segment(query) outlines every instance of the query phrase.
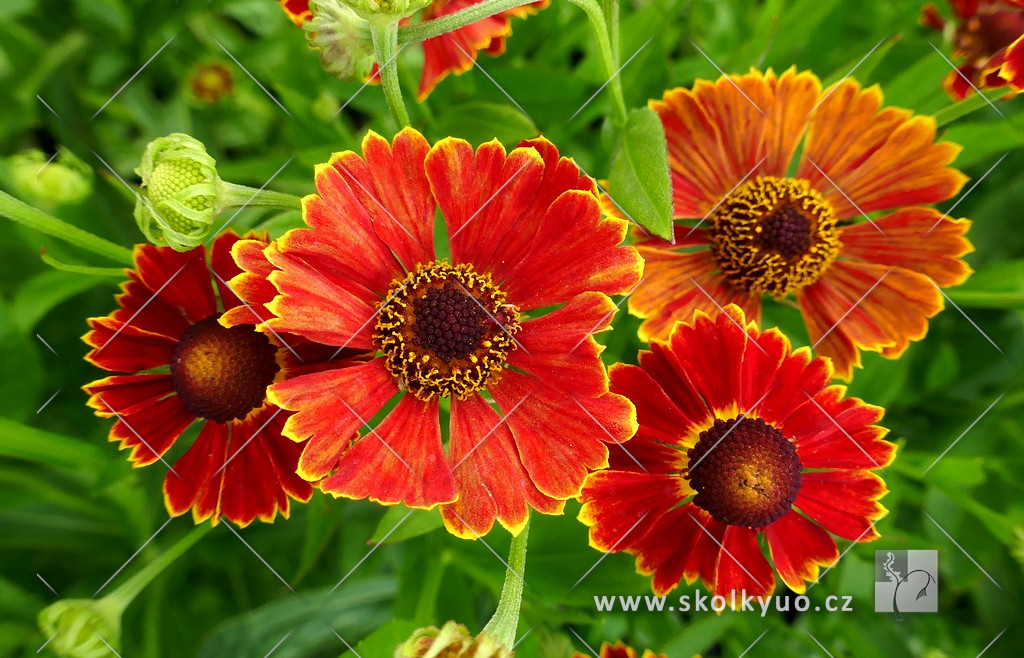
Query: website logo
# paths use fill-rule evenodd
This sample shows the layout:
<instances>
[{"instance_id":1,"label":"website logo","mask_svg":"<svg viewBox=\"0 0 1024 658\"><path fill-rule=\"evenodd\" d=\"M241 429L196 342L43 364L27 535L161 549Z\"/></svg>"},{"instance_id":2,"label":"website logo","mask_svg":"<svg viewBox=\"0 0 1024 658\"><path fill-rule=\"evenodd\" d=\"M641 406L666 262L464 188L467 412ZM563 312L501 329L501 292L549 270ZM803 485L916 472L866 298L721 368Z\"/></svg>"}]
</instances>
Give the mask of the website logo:
<instances>
[{"instance_id":1,"label":"website logo","mask_svg":"<svg viewBox=\"0 0 1024 658\"><path fill-rule=\"evenodd\" d=\"M936 613L938 609L938 559L936 550L875 550L875 579L874 590L875 612L893 613L898 621L903 621L903 613Z\"/></svg>"}]
</instances>

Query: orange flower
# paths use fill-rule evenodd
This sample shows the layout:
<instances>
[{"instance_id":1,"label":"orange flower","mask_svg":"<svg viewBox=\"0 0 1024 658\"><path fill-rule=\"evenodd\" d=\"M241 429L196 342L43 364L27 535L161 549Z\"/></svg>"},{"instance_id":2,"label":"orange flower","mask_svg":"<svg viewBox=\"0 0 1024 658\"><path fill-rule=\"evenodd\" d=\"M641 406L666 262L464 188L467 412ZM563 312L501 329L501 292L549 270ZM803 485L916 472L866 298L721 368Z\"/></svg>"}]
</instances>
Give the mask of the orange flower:
<instances>
[{"instance_id":1,"label":"orange flower","mask_svg":"<svg viewBox=\"0 0 1024 658\"><path fill-rule=\"evenodd\" d=\"M1024 0L949 0L953 13L953 57L963 60L956 71L949 72L942 85L953 100L962 100L978 89L992 89L1010 85L1012 95L1024 89ZM947 28L947 21L933 4L929 3L923 8L922 24L942 32Z\"/></svg>"},{"instance_id":2,"label":"orange flower","mask_svg":"<svg viewBox=\"0 0 1024 658\"><path fill-rule=\"evenodd\" d=\"M82 339L93 348L85 359L99 367L119 374L84 385L97 416L116 419L108 439L120 442L120 449L131 449L130 460L136 468L157 462L195 421L203 425L193 444L173 465L164 480L165 504L174 517L191 510L196 524L210 518L215 525L221 515L244 527L256 518L271 522L279 511L287 518L290 498L305 502L311 497L311 485L294 474L302 447L280 434L288 414L266 400L266 386L288 373L303 373L314 362L337 352L291 337L287 350L278 339L244 328L226 329L217 322L220 312L242 304L224 282L240 273L229 252L240 237L230 231L215 238L208 257L204 246L181 253L164 246L138 245L134 255L135 266L117 298L119 308L106 317L89 319L90 330Z\"/></svg>"},{"instance_id":3,"label":"orange flower","mask_svg":"<svg viewBox=\"0 0 1024 658\"><path fill-rule=\"evenodd\" d=\"M888 491L874 471L891 463L896 446L882 439L887 430L875 425L884 412L855 398L844 398L845 386L828 386L833 374L829 360L812 357L807 347L792 352L787 338L776 329L762 332L733 304L713 319L697 310L692 324L677 323L667 342L655 341L639 357L639 366L616 364L611 369L612 391L629 397L636 406L640 429L624 450L613 452L609 469L590 475L581 495L580 520L590 527L590 545L605 552L625 551L635 555L638 572L653 576L653 592L664 596L685 579L689 584L700 578L709 591L731 600L733 592L753 597L770 594L776 586L772 568L757 541L763 535L778 574L792 590L803 594L806 582L818 578L819 566L832 565L840 554L830 533L854 541L871 541L879 536L872 526L887 512L877 501Z\"/></svg>"},{"instance_id":4,"label":"orange flower","mask_svg":"<svg viewBox=\"0 0 1024 658\"><path fill-rule=\"evenodd\" d=\"M620 641L614 645L606 642L602 645L599 658L638 658L638 655L634 649ZM655 654L649 650L645 650L640 658L666 658L666 654ZM585 655L576 651L571 658L589 658Z\"/></svg>"},{"instance_id":5,"label":"orange flower","mask_svg":"<svg viewBox=\"0 0 1024 658\"><path fill-rule=\"evenodd\" d=\"M637 242L646 262L645 278L630 298L629 311L646 319L639 332L644 340L667 337L675 321L690 321L696 308L710 313L731 302L740 305L751 318L759 320L763 293L780 299L793 293L818 353L833 358L838 376L848 379L860 364L859 350L871 350L893 359L926 334L929 319L944 307L940 288L962 283L972 270L959 258L972 250L964 235L971 223L948 218L933 209L919 206L949 199L962 187L966 177L948 166L960 149L951 143L934 143L936 128L933 118L912 116L906 109L882 108L882 92L876 87L865 89L849 78L822 92L818 77L791 69L779 77L771 71L697 82L693 90L673 89L651 104L665 126L672 172L675 218L696 221L676 224L674 245L651 237ZM866 214L891 211L873 219Z\"/></svg>"},{"instance_id":6,"label":"orange flower","mask_svg":"<svg viewBox=\"0 0 1024 658\"><path fill-rule=\"evenodd\" d=\"M232 283L250 306L224 315L223 324L253 323L252 309L265 321L260 329L291 333L328 345L373 351L379 355L364 364L343 370L327 369L272 384L270 400L294 412L285 425L285 434L306 443L297 472L332 495L426 509L440 504L448 529L469 538L489 532L495 520L517 534L527 522L529 509L560 514L565 500L578 494L587 473L608 465L608 443L625 441L635 430L634 410L626 398L608 393L608 381L593 334L607 328L615 308L607 294L624 294L639 280L642 263L634 248L621 246L627 223L613 218L602 220L594 182L543 138L525 142L508 154L496 140L474 150L464 141L447 137L432 147L416 130L406 128L391 143L371 131L364 140L361 153L341 152L316 170L317 193L302 200L307 228L294 230L267 246L242 242L235 248L235 259L246 273ZM449 441L445 450L440 419L441 406L450 407ZM437 211L445 222L435 235Z\"/></svg>"},{"instance_id":7,"label":"orange flower","mask_svg":"<svg viewBox=\"0 0 1024 658\"><path fill-rule=\"evenodd\" d=\"M483 52L491 56L499 56L505 52L505 39L512 34L511 17L523 18L547 6L549 0L541 0L531 4L522 6L490 16L440 36L422 41L424 64L417 94L418 100L424 100L439 82L450 73L461 74L472 68L478 52ZM484 0L435 0L422 11L420 21L427 21L447 15L477 4ZM280 0L282 7L291 20L299 26L312 17L308 0ZM372 75L371 80L378 81L377 75Z\"/></svg>"}]
</instances>

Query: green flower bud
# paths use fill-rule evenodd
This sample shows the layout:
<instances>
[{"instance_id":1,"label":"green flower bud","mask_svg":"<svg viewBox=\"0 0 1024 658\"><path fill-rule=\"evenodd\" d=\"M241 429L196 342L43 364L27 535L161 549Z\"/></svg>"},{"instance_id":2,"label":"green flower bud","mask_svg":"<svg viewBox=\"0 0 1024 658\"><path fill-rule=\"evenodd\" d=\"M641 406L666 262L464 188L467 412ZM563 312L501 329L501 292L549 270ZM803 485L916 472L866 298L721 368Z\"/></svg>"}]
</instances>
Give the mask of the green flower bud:
<instances>
[{"instance_id":1,"label":"green flower bud","mask_svg":"<svg viewBox=\"0 0 1024 658\"><path fill-rule=\"evenodd\" d=\"M59 205L79 202L91 194L93 172L89 166L66 149L60 148L56 157L52 162L47 155L38 149L30 149L11 156L6 163L11 186L16 195L38 207L49 210Z\"/></svg>"},{"instance_id":2,"label":"green flower bud","mask_svg":"<svg viewBox=\"0 0 1024 658\"><path fill-rule=\"evenodd\" d=\"M404 643L395 650L394 658L513 658L515 653L508 649L495 637L485 632L473 637L465 626L449 621L440 629L429 627L419 629Z\"/></svg>"},{"instance_id":3,"label":"green flower bud","mask_svg":"<svg viewBox=\"0 0 1024 658\"><path fill-rule=\"evenodd\" d=\"M343 0L315 0L311 5L314 17L303 25L310 46L320 50L320 58L324 70L333 76L344 81L361 81L371 74L375 62L373 45L368 21L362 18Z\"/></svg>"},{"instance_id":4,"label":"green flower bud","mask_svg":"<svg viewBox=\"0 0 1024 658\"><path fill-rule=\"evenodd\" d=\"M200 245L213 228L214 219L222 209L218 203L223 183L216 172L216 161L209 155L201 142L186 134L174 133L150 142L145 149L141 164L135 171L142 179L143 194L136 203L134 215L140 229L149 241L155 244L167 244L180 252Z\"/></svg>"},{"instance_id":5,"label":"green flower bud","mask_svg":"<svg viewBox=\"0 0 1024 658\"><path fill-rule=\"evenodd\" d=\"M115 649L119 648L121 635L121 622L124 606L120 600L105 598L99 600L77 599L62 599L50 605L41 612L38 619L40 627L47 637L53 637L46 646L62 658L103 658L111 654L105 642Z\"/></svg>"},{"instance_id":6,"label":"green flower bud","mask_svg":"<svg viewBox=\"0 0 1024 658\"><path fill-rule=\"evenodd\" d=\"M396 21L410 16L431 4L432 0L342 0L358 14L367 20L386 21L384 22Z\"/></svg>"}]
</instances>

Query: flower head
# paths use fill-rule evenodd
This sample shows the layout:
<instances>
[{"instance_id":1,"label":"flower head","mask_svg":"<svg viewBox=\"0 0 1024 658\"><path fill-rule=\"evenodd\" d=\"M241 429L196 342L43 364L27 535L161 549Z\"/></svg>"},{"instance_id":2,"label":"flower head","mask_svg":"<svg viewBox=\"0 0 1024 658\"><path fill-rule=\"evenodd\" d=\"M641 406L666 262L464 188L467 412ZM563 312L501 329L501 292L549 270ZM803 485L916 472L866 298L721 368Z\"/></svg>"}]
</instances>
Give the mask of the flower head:
<instances>
[{"instance_id":1,"label":"flower head","mask_svg":"<svg viewBox=\"0 0 1024 658\"><path fill-rule=\"evenodd\" d=\"M877 501L888 491L874 471L891 463L896 447L882 438L887 431L875 424L884 412L855 398L844 398L845 386L828 386L833 374L830 360L812 357L807 347L792 352L787 338L777 330L761 331L733 304L713 318L697 310L692 324L677 323L666 342L654 341L639 357L639 366L616 364L611 371L612 391L628 396L636 406L640 428L636 436L612 457L610 469L590 475L581 496L580 520L590 527L590 545L607 552L625 551L635 555L639 573L653 575L653 591L663 596L685 579L688 584L699 578L713 594L759 597L773 592L776 577L757 540L764 537L779 577L793 590L802 594L806 581L816 579L820 566L833 564L839 554L832 534L854 541L871 541L879 536L873 525L886 511Z\"/></svg>"},{"instance_id":2,"label":"flower head","mask_svg":"<svg viewBox=\"0 0 1024 658\"><path fill-rule=\"evenodd\" d=\"M320 0L316 5L316 12L301 24L306 31L309 45L320 50L323 69L340 80L363 80L372 73L375 64L373 44L370 34L368 21L360 17L344 0Z\"/></svg>"},{"instance_id":3,"label":"flower head","mask_svg":"<svg viewBox=\"0 0 1024 658\"><path fill-rule=\"evenodd\" d=\"M639 332L644 339L667 337L675 321L689 321L696 308L710 313L731 302L740 305L751 318L759 319L763 295L795 297L816 351L833 359L838 375L848 379L860 361L860 350L871 350L893 359L926 334L929 319L943 308L942 288L962 283L971 271L961 257L972 250L964 236L970 224L921 206L954 197L966 178L948 165L960 150L955 144L934 143L936 128L932 117L913 117L909 111L882 107L882 93L875 87L864 89L850 77L823 91L816 75L790 70L778 77L771 71L697 82L693 89L673 89L651 104L666 128L677 221L673 244L649 236L637 242L646 263L645 278L629 300L629 311L646 319Z\"/></svg>"},{"instance_id":4,"label":"flower head","mask_svg":"<svg viewBox=\"0 0 1024 658\"><path fill-rule=\"evenodd\" d=\"M412 636L395 651L394 658L513 658L515 654L504 646L496 637L484 632L475 637L471 635L466 627L450 620L440 629L428 627L415 631Z\"/></svg>"},{"instance_id":5,"label":"flower head","mask_svg":"<svg viewBox=\"0 0 1024 658\"><path fill-rule=\"evenodd\" d=\"M82 338L92 349L86 357L94 365L117 374L83 386L98 417L117 418L108 437L130 451L130 460L136 468L159 461L193 422L202 425L196 440L169 469L164 481L165 504L173 516L191 510L196 523L222 516L243 526L255 520L272 521L278 512L289 515L289 499L309 500L312 485L294 474L301 447L280 433L289 414L266 400L266 386L290 373L302 372L335 352L294 337L253 332L252 327L224 328L217 322L222 313L243 306L226 282L240 273L229 253L240 237L230 232L219 235L208 252L203 246L186 252L148 245L135 247L135 266L117 299L119 307L106 317L89 319L90 331ZM263 244L266 238L251 234L245 245Z\"/></svg>"},{"instance_id":6,"label":"flower head","mask_svg":"<svg viewBox=\"0 0 1024 658\"><path fill-rule=\"evenodd\" d=\"M203 143L186 134L174 133L150 142L146 148L136 174L140 176L144 190L137 200L134 215L139 228L150 242L167 244L177 250L182 251L202 244L213 228L213 220L221 210L218 206L218 195L221 182L216 169L216 161L207 152Z\"/></svg>"},{"instance_id":7,"label":"flower head","mask_svg":"<svg viewBox=\"0 0 1024 658\"><path fill-rule=\"evenodd\" d=\"M92 192L92 179L93 173L90 167L64 147L58 149L57 157L48 156L38 149L29 149L11 156L5 163L12 190L32 204L48 209L63 204L76 203L86 198Z\"/></svg>"},{"instance_id":8,"label":"flower head","mask_svg":"<svg viewBox=\"0 0 1024 658\"><path fill-rule=\"evenodd\" d=\"M208 65L199 64L192 75L189 85L193 96L202 102L211 104L216 103L231 93L234 85L231 69L222 63L216 62Z\"/></svg>"},{"instance_id":9,"label":"flower head","mask_svg":"<svg viewBox=\"0 0 1024 658\"><path fill-rule=\"evenodd\" d=\"M243 241L235 249L236 261L252 276L236 278L234 287L261 319L260 330L292 333L324 344L376 352L378 356L357 367L325 370L272 384L269 399L293 412L283 431L296 440L307 440L297 472L332 495L423 508L439 505L449 531L470 538L489 532L495 520L517 534L527 522L529 509L560 514L565 499L577 495L588 472L608 465L608 443L624 442L635 430L632 405L622 396L610 394L594 334L607 328L616 308L606 295L626 293L640 278L641 260L633 247L622 246L626 222L601 218L595 183L544 139L525 142L508 154L496 140L474 150L464 141L448 137L432 146L415 130L405 129L390 143L372 131L363 141L362 154L341 152L316 170L317 193L302 200L307 228L293 230L261 251ZM254 322L252 315L238 310L221 318L226 325ZM451 411L446 451L440 421L442 404ZM439 210L445 221L435 235L435 217Z\"/></svg>"},{"instance_id":10,"label":"flower head","mask_svg":"<svg viewBox=\"0 0 1024 658\"><path fill-rule=\"evenodd\" d=\"M1024 89L1024 0L949 0L954 15L952 20L947 21L932 2L923 7L922 18L924 25L950 35L953 43L953 57L963 61L946 78L943 85L950 97L960 101L979 89L993 89L1009 85L1014 95Z\"/></svg>"},{"instance_id":11,"label":"flower head","mask_svg":"<svg viewBox=\"0 0 1024 658\"><path fill-rule=\"evenodd\" d=\"M613 645L606 642L602 644L599 658L638 658L636 650L620 641ZM649 650L645 650L640 658L666 658L665 654L656 654ZM571 658L587 658L584 654L576 652Z\"/></svg>"}]
</instances>

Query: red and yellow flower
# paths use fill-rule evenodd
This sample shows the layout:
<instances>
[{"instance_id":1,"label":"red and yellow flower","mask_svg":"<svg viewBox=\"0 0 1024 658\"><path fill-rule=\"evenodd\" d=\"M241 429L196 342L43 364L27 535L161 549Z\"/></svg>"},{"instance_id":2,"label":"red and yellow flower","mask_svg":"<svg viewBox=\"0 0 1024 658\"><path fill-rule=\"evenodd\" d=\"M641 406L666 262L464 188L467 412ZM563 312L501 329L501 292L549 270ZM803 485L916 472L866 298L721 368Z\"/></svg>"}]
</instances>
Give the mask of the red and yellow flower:
<instances>
[{"instance_id":1,"label":"red and yellow flower","mask_svg":"<svg viewBox=\"0 0 1024 658\"><path fill-rule=\"evenodd\" d=\"M613 645L606 642L601 645L599 658L638 658L637 651L620 641ZM666 654L655 654L653 651L645 650L640 658L666 658ZM589 658L581 653L577 652L573 654L572 658Z\"/></svg>"},{"instance_id":2,"label":"red and yellow flower","mask_svg":"<svg viewBox=\"0 0 1024 658\"><path fill-rule=\"evenodd\" d=\"M341 152L316 170L316 194L302 200L307 228L293 230L268 246L242 241L233 252L245 272L231 283L263 321L260 330L292 333L323 344L377 352L377 357L352 368L323 370L272 384L268 394L273 403L295 412L285 424L284 434L305 443L297 473L334 495L427 509L440 504L447 528L465 538L487 533L496 520L515 534L526 524L529 509L560 514L565 500L578 494L587 473L608 465L608 444L626 441L636 430L633 404L610 392L594 334L607 328L616 308L607 295L626 293L639 279L643 263L634 248L622 245L627 223L615 218L602 219L595 183L544 139L527 141L508 153L496 140L473 150L467 142L449 137L432 146L415 130L406 128L391 143L371 131L362 143L362 154ZM253 323L252 315L235 310L221 318L225 324ZM450 407L446 451L439 411ZM437 211L443 216L443 227L434 232Z\"/></svg>"},{"instance_id":3,"label":"red and yellow flower","mask_svg":"<svg viewBox=\"0 0 1024 658\"><path fill-rule=\"evenodd\" d=\"M954 15L951 21L947 21L933 3L928 3L923 9L922 24L941 32L952 31L953 57L964 61L944 79L943 86L953 100L962 100L978 89L994 89L1009 85L1011 94L1019 93L1024 87L1024 0L949 0Z\"/></svg>"},{"instance_id":4,"label":"red and yellow flower","mask_svg":"<svg viewBox=\"0 0 1024 658\"><path fill-rule=\"evenodd\" d=\"M714 595L759 597L773 592L776 577L757 540L763 536L778 575L792 590L803 594L806 582L817 579L820 566L832 565L839 557L834 535L853 541L871 541L879 536L873 524L887 512L877 501L888 491L874 471L891 463L896 447L883 439L886 430L876 425L884 411L854 398L844 398L845 386L829 385L833 372L829 359L813 358L806 347L793 351L787 338L777 330L761 331L733 304L713 318L697 310L692 324L677 324L667 341L655 341L639 356L639 366L616 364L611 369L611 391L630 397L636 406L640 429L623 451L613 451L609 469L590 475L581 495L580 520L590 527L590 545L603 551L635 554L639 573L652 576L653 592L663 596L685 579L689 584L699 578Z\"/></svg>"},{"instance_id":5,"label":"red and yellow flower","mask_svg":"<svg viewBox=\"0 0 1024 658\"><path fill-rule=\"evenodd\" d=\"M325 348L296 339L286 349L278 337L255 332L251 327L225 328L217 322L222 312L242 305L225 282L241 272L231 258L231 247L241 238L229 231L215 238L208 255L205 246L181 253L166 247L139 244L134 251L134 267L117 298L119 307L108 316L88 319L90 331L82 338L92 349L85 358L96 366L118 374L84 385L97 416L116 419L108 438L131 450L129 458L135 468L159 461L191 424L202 424L196 440L168 471L163 486L167 511L176 516L191 510L196 524L210 518L215 525L222 516L242 526L255 520L272 521L278 512L288 517L291 499L307 502L313 492L310 483L294 474L302 447L281 435L288 414L266 400L266 386L290 373L306 371L314 356L324 356ZM266 240L251 233L248 240Z\"/></svg>"},{"instance_id":6,"label":"red and yellow flower","mask_svg":"<svg viewBox=\"0 0 1024 658\"><path fill-rule=\"evenodd\" d=\"M479 51L495 58L505 52L507 38L512 34L511 18L523 18L547 6L548 0L540 1L518 7L484 18L440 36L424 40L422 44L424 56L423 69L417 93L418 100L424 100L440 81L451 73L460 74L472 69ZM420 21L427 21L445 16L478 4L484 0L434 0L420 14ZM282 7L291 20L299 26L313 17L308 0L280 0ZM370 80L377 81L375 75Z\"/></svg>"},{"instance_id":7,"label":"red and yellow flower","mask_svg":"<svg viewBox=\"0 0 1024 658\"><path fill-rule=\"evenodd\" d=\"M949 166L960 149L952 143L934 143L936 128L933 118L912 116L908 110L882 107L882 92L876 87L865 89L849 78L823 91L816 75L791 69L779 77L770 71L697 82L693 90L673 89L651 105L661 118L667 137L673 185L675 220L690 220L676 224L674 244L654 238L641 239L637 245L647 264L644 279L630 298L629 311L645 319L639 333L644 340L667 337L676 321L689 321L696 309L711 313L730 302L741 306L749 317L759 320L764 293L779 299L793 294L818 353L833 358L838 375L848 379L860 364L860 350L875 351L893 359L926 334L929 319L943 308L942 288L962 283L972 271L960 257L972 250L964 236L970 224L921 206L949 199L961 189L966 177Z\"/></svg>"}]
</instances>

